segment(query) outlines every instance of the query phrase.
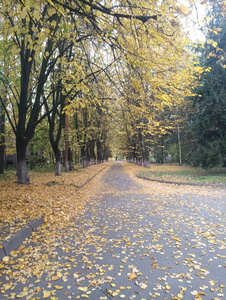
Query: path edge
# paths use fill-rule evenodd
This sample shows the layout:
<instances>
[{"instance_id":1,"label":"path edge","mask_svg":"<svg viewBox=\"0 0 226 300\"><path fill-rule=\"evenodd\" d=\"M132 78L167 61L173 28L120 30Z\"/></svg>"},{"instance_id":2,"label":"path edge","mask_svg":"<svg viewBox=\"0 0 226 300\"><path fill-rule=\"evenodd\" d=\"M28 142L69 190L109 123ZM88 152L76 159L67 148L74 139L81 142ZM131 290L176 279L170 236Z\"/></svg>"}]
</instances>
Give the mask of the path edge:
<instances>
[{"instance_id":1,"label":"path edge","mask_svg":"<svg viewBox=\"0 0 226 300\"><path fill-rule=\"evenodd\" d=\"M213 187L226 188L226 185L222 184L216 184L194 183L184 182L168 181L157 179L145 178L134 173L133 173L136 177L142 179L151 181L156 182L168 184L185 185L194 186Z\"/></svg>"},{"instance_id":2,"label":"path edge","mask_svg":"<svg viewBox=\"0 0 226 300\"><path fill-rule=\"evenodd\" d=\"M42 216L41 218L30 221L30 222L20 230L13 235L10 239L2 244L0 250L0 262L5 256L9 256L11 251L18 249L22 242L31 235L32 232L37 230L37 228L43 224L44 219Z\"/></svg>"}]
</instances>

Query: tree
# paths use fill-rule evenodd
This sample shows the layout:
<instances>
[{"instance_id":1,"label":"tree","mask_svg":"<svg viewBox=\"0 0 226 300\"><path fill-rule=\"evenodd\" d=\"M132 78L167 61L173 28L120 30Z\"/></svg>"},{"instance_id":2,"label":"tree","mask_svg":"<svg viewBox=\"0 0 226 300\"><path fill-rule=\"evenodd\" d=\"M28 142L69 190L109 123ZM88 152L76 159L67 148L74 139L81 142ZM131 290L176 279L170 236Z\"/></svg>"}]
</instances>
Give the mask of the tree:
<instances>
[{"instance_id":1,"label":"tree","mask_svg":"<svg viewBox=\"0 0 226 300\"><path fill-rule=\"evenodd\" d=\"M0 174L3 174L4 172L5 153L5 113L1 105L0 106Z\"/></svg>"},{"instance_id":2,"label":"tree","mask_svg":"<svg viewBox=\"0 0 226 300\"><path fill-rule=\"evenodd\" d=\"M59 45L63 40L64 31L62 21L63 17L57 13L56 9L45 3L40 4L39 0L31 3L13 1L5 1L1 6L1 14L3 18L3 29L8 32L5 42L10 46L11 55L14 59L19 71L18 77L20 82L17 84L18 80L11 82L7 79L3 81L5 85L10 87L11 97L11 101L9 106L3 104L8 118L16 137L17 161L17 182L25 184L30 182L26 164L26 151L28 144L32 138L36 127L46 115L42 111L44 98L42 97L44 89L50 74L56 63L64 54L58 51Z\"/></svg>"},{"instance_id":3,"label":"tree","mask_svg":"<svg viewBox=\"0 0 226 300\"><path fill-rule=\"evenodd\" d=\"M49 106L49 112L44 109L49 100L52 92L50 78L58 66L68 55L68 50L80 40L90 41L95 34L95 41L103 46L99 51L111 52L116 72L122 72L119 67L119 60L124 61L124 66L128 64L134 69L139 69L136 76L132 75L131 81L136 91L133 96L137 97L139 91L140 106L143 111L148 105L143 104L155 98L150 112L154 114L154 108L161 110L172 101L174 96L179 103L187 90L187 83L192 81L192 67L189 63L189 57L184 48L186 44L181 29L179 17L188 13L186 7L172 3L153 1L151 5L147 0L128 2L124 0L113 6L111 2L102 3L84 0L66 1L56 0L40 1L36 0L32 1L27 0L13 1L6 0L1 5L0 9L3 31L8 33L4 38L15 64L10 66L9 78L1 78L2 82L9 88L10 103L6 105L1 101L16 137L18 183L30 183L26 163L26 149L35 132L36 127L47 115L51 115L54 106ZM103 59L104 68L97 66L91 47L89 55L94 59L86 64L89 70L94 68L94 72L104 72L110 83L120 88L121 82L115 83L106 71L106 63ZM106 133L101 132L96 141L98 160L102 160L106 148L103 142L106 138ZM59 78L62 82L61 92L63 98L74 83ZM158 127L149 116L143 115L148 130ZM82 45L78 50L87 57L85 49ZM75 77L75 91L82 90L77 88L77 82ZM71 72L69 67L65 72ZM152 96L146 97L148 92ZM85 74L89 73L84 68ZM8 79L14 76L14 80ZM140 137L144 133L140 132Z\"/></svg>"},{"instance_id":4,"label":"tree","mask_svg":"<svg viewBox=\"0 0 226 300\"><path fill-rule=\"evenodd\" d=\"M24 184L30 182L26 164L26 150L28 145L34 134L36 127L46 115L41 112L46 97L42 97L45 86L48 82L49 75L54 68L56 63L65 53L59 52L59 45L64 42L71 39L71 33L68 29L72 23L79 24L77 20L77 16L81 18L87 17L92 28L101 34L101 28L94 22L92 10L98 8L97 10L105 14L109 14L109 9L103 9L102 5L93 6L92 2L78 2L72 7L67 7L67 4L55 4L51 1L47 2L34 1L24 1L5 1L1 5L0 9L3 31L8 33L5 37L5 41L10 47L11 55L14 59L18 68L20 82L17 80L12 82L2 77L2 81L6 86L10 86L11 102L9 106L5 105L3 100L1 101L16 137L17 161L17 181ZM69 11L71 14L71 21L65 18ZM91 28L88 27L86 31L88 36ZM87 3L90 8L88 11L86 7ZM127 17L123 15L119 17Z\"/></svg>"},{"instance_id":5,"label":"tree","mask_svg":"<svg viewBox=\"0 0 226 300\"><path fill-rule=\"evenodd\" d=\"M190 149L190 163L195 166L200 166L206 169L223 163L225 159L226 147L226 62L225 58L226 48L226 24L225 17L222 13L221 8L218 4L212 7L211 15L215 17L209 22L207 31L206 32L206 41L203 47L198 46L197 50L200 54L200 61L204 68L208 70L208 72L204 72L199 79L200 86L195 90L196 96L192 98L193 106L192 105L193 110L189 119L189 127L190 138L192 142Z\"/></svg>"}]
</instances>

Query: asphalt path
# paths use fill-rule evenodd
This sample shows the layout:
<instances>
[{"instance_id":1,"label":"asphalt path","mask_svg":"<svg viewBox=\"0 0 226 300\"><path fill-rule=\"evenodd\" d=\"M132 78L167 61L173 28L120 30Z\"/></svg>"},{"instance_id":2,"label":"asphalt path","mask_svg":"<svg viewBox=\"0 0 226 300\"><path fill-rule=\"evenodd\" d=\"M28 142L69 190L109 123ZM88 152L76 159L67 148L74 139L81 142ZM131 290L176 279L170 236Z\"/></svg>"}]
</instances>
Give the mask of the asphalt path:
<instances>
[{"instance_id":1,"label":"asphalt path","mask_svg":"<svg viewBox=\"0 0 226 300\"><path fill-rule=\"evenodd\" d=\"M70 227L58 230L57 235L46 229L34 233L32 238L27 240L20 252L13 252L4 265L0 279L1 285L0 299L77 299L105 300L110 299L189 299L226 299L226 256L225 203L226 197L225 190L213 189L209 192L201 193L207 188L191 189L181 194L181 188L175 186L172 195L169 188L167 193L153 194L142 187L142 181L133 179L126 173L122 164L115 162L100 180L103 187L100 194L87 204L85 212L72 220ZM167 189L165 184L158 184L161 190ZM45 236L44 231L48 231Z\"/></svg>"}]
</instances>

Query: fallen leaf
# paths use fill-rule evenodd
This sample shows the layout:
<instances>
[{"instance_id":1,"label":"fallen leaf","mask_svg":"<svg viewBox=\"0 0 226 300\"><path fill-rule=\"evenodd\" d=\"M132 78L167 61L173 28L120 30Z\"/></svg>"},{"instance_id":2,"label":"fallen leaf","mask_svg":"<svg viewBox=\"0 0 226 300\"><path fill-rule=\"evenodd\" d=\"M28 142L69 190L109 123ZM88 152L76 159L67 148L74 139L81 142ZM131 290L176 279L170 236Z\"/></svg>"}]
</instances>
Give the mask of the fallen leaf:
<instances>
[{"instance_id":1,"label":"fallen leaf","mask_svg":"<svg viewBox=\"0 0 226 300\"><path fill-rule=\"evenodd\" d=\"M129 275L129 279L130 281L136 279L137 277L138 276L134 273L133 273Z\"/></svg>"},{"instance_id":2,"label":"fallen leaf","mask_svg":"<svg viewBox=\"0 0 226 300\"><path fill-rule=\"evenodd\" d=\"M44 289L43 294L43 299L46 299L51 296L51 292L49 291L45 291Z\"/></svg>"}]
</instances>

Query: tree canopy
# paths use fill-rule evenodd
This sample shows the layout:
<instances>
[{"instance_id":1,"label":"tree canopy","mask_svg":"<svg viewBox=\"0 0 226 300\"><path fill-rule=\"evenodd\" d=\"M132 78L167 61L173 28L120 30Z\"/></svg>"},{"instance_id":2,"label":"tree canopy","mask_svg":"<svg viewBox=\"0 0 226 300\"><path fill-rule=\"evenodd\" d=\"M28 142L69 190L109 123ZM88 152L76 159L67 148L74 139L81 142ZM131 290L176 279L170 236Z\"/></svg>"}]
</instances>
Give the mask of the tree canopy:
<instances>
[{"instance_id":1,"label":"tree canopy","mask_svg":"<svg viewBox=\"0 0 226 300\"><path fill-rule=\"evenodd\" d=\"M0 81L5 93L1 98L1 102L15 135L17 156L17 169L18 183L30 183L26 163L26 151L40 125L45 123L49 132L49 138L55 157L56 166L60 164L60 149L65 142L65 154L72 148L79 150L84 167L92 161L104 161L109 155L112 142L111 133L115 130L121 137L123 153L145 163L148 159L149 150L155 138L159 138L176 128L180 118L173 117L184 103L184 97L192 95L191 86L196 86L196 75L202 73L202 68L195 63L188 46L190 42L183 30L182 21L189 13L189 8L179 2L171 1L120 1L116 3L89 1L34 0L6 1L0 5L2 38L0 47L1 67ZM60 170L57 166L55 174L60 174Z\"/></svg>"}]
</instances>

